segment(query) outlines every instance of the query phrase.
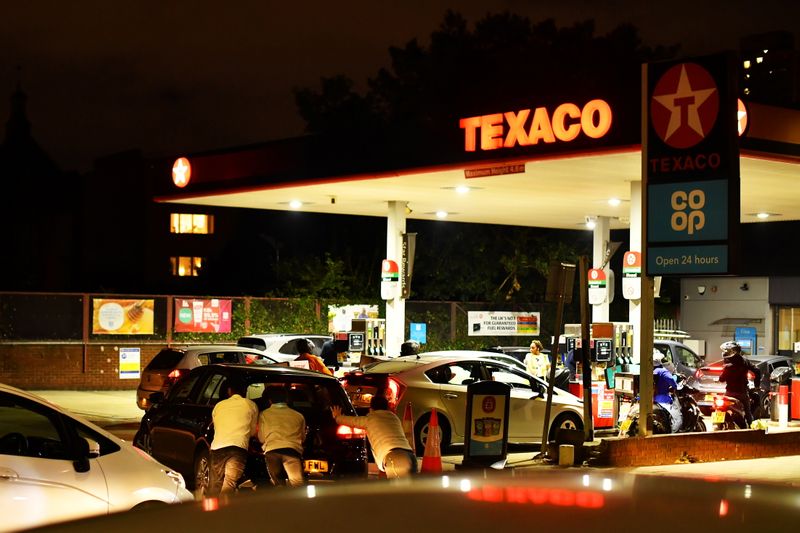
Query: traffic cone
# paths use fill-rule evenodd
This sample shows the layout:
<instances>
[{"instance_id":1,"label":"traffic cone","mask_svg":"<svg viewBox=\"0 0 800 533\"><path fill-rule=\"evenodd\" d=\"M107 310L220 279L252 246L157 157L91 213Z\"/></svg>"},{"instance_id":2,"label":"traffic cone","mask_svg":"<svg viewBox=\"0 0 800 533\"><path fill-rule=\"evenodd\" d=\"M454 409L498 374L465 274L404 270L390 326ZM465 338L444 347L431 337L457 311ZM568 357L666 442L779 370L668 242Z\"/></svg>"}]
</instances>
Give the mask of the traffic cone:
<instances>
[{"instance_id":1,"label":"traffic cone","mask_svg":"<svg viewBox=\"0 0 800 533\"><path fill-rule=\"evenodd\" d=\"M416 456L416 451L413 427L413 418L412 407L410 401L406 405L402 422L402 427L406 437L412 449Z\"/></svg>"},{"instance_id":2,"label":"traffic cone","mask_svg":"<svg viewBox=\"0 0 800 533\"><path fill-rule=\"evenodd\" d=\"M440 448L441 438L441 431L438 424L436 409L434 408L431 413L429 423L429 428L423 457L420 472L423 473L442 473L442 465Z\"/></svg>"}]
</instances>

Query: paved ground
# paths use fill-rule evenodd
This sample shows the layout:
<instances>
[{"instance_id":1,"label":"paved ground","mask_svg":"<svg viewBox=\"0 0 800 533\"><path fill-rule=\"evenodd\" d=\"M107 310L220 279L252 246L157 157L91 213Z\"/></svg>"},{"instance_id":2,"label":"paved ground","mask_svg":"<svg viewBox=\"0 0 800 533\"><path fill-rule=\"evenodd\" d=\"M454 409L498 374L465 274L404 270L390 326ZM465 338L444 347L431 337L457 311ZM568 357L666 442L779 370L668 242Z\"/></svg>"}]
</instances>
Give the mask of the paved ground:
<instances>
[{"instance_id":1,"label":"paved ground","mask_svg":"<svg viewBox=\"0 0 800 533\"><path fill-rule=\"evenodd\" d=\"M679 464L621 469L617 468L607 470L624 471L656 475L681 476L728 479L743 481L765 481L800 486L800 456L787 456L772 458L705 463ZM131 441L143 413L136 405L136 392L132 390L122 391L31 391L104 427L121 438ZM565 467L546 465L535 459L536 449L532 448L523 450L515 449L508 455L507 466L520 471L539 469L560 469ZM454 470L462 459L462 455L449 455L442 458L443 470ZM800 421L794 421L790 428L782 429L772 422L767 431L797 431ZM601 468L570 467L570 469L605 470Z\"/></svg>"}]
</instances>

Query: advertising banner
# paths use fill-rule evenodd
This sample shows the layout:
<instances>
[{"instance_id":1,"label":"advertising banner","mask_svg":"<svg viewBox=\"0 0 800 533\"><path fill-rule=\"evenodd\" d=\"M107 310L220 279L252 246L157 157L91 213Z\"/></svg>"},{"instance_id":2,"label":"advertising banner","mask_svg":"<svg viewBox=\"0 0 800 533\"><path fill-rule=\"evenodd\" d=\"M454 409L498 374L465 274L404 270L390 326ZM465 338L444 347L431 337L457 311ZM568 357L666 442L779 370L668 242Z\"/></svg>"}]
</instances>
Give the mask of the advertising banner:
<instances>
[{"instance_id":1,"label":"advertising banner","mask_svg":"<svg viewBox=\"0 0 800 533\"><path fill-rule=\"evenodd\" d=\"M141 359L141 353L140 348L119 348L119 375L120 379L140 379Z\"/></svg>"},{"instance_id":2,"label":"advertising banner","mask_svg":"<svg viewBox=\"0 0 800 533\"><path fill-rule=\"evenodd\" d=\"M232 299L191 299L175 298L175 305L174 332L226 333L231 332L231 321Z\"/></svg>"},{"instance_id":3,"label":"advertising banner","mask_svg":"<svg viewBox=\"0 0 800 533\"><path fill-rule=\"evenodd\" d=\"M738 232L740 216L740 180L735 59L730 53L697 58L646 64L643 91L646 111L643 115L643 179L647 216L646 263L643 267L648 275L730 274L736 271L738 255Z\"/></svg>"},{"instance_id":4,"label":"advertising banner","mask_svg":"<svg viewBox=\"0 0 800 533\"><path fill-rule=\"evenodd\" d=\"M154 299L135 300L113 299L104 299L94 298L93 303L93 311L92 334L150 335L154 333Z\"/></svg>"},{"instance_id":5,"label":"advertising banner","mask_svg":"<svg viewBox=\"0 0 800 533\"><path fill-rule=\"evenodd\" d=\"M540 336L540 313L538 312L468 311L468 328L469 336Z\"/></svg>"}]
</instances>

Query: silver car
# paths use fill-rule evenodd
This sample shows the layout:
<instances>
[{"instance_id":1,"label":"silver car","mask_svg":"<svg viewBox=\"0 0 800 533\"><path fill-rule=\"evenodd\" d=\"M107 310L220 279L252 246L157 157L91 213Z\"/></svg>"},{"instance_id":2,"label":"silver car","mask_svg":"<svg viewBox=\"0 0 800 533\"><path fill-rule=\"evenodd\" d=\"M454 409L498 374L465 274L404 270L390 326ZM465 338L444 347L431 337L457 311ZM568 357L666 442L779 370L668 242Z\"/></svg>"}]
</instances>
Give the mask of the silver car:
<instances>
[{"instance_id":1,"label":"silver car","mask_svg":"<svg viewBox=\"0 0 800 533\"><path fill-rule=\"evenodd\" d=\"M422 354L418 357L405 357L376 362L362 370L346 373L342 381L356 410L363 413L368 410L370 401L375 394L386 394L398 414L404 413L406 404L411 402L414 419L414 435L418 451L422 451L428 434L431 410L435 407L442 434L442 449L452 444L463 443L466 420L467 385L482 380L493 380L509 384L511 388L508 440L512 443L541 443L547 386L545 382L519 369L501 362L479 357L444 357L438 354L430 355ZM580 399L562 390L554 390L548 439L553 439L558 428L583 429L583 407Z\"/></svg>"}]
</instances>

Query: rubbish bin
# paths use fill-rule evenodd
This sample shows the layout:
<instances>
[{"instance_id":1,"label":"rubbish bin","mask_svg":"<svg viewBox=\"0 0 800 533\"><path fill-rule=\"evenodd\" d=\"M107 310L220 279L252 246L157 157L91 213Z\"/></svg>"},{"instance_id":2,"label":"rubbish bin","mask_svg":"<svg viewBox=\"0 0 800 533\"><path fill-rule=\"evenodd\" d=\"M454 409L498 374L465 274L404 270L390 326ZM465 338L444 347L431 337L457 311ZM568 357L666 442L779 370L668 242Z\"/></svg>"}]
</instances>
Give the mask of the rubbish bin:
<instances>
[{"instance_id":1,"label":"rubbish bin","mask_svg":"<svg viewBox=\"0 0 800 533\"><path fill-rule=\"evenodd\" d=\"M775 369L770 375L770 420L777 422L779 419L779 393L781 385L790 387L793 375L793 369L789 367L781 367Z\"/></svg>"}]
</instances>

